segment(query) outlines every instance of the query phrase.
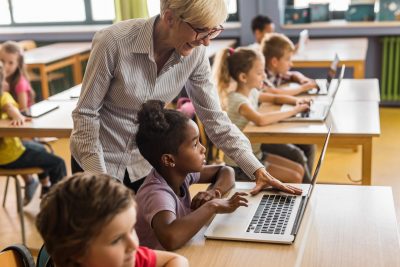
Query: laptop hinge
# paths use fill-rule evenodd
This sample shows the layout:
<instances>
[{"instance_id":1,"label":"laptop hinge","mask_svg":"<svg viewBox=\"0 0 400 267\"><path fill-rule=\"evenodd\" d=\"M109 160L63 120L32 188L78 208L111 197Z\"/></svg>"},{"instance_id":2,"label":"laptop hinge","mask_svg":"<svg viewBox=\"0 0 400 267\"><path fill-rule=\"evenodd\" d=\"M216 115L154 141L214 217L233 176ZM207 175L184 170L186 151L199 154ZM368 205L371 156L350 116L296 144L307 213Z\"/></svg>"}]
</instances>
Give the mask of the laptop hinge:
<instances>
[{"instance_id":1,"label":"laptop hinge","mask_svg":"<svg viewBox=\"0 0 400 267\"><path fill-rule=\"evenodd\" d=\"M296 235L299 229L301 221L302 221L301 219L303 216L305 210L307 198L306 196L302 196L302 199L300 205L299 210L296 216L294 224L292 230L291 235Z\"/></svg>"}]
</instances>

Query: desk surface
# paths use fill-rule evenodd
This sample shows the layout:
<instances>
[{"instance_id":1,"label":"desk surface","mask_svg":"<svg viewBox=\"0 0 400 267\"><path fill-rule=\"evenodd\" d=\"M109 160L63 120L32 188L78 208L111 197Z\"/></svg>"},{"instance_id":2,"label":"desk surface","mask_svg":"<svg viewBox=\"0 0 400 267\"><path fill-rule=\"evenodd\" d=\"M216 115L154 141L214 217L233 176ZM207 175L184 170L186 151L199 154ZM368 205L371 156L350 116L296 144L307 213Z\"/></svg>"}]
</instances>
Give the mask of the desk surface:
<instances>
[{"instance_id":1,"label":"desk surface","mask_svg":"<svg viewBox=\"0 0 400 267\"><path fill-rule=\"evenodd\" d=\"M25 64L29 65L40 64L46 64L63 59L69 57L85 52L90 51L91 47L91 42L79 42L77 43L57 43L36 48L25 52L24 55Z\"/></svg>"},{"instance_id":2,"label":"desk surface","mask_svg":"<svg viewBox=\"0 0 400 267\"><path fill-rule=\"evenodd\" d=\"M176 251L187 257L192 267L224 266L234 267L239 266L273 266L277 267L292 266L302 266L306 267L317 266L374 266L400 266L400 246L391 187L328 185L317 185L310 203L305 214L299 233L294 244L290 245L283 245L245 242L205 240L201 232L192 240L190 244Z\"/></svg>"},{"instance_id":3,"label":"desk surface","mask_svg":"<svg viewBox=\"0 0 400 267\"><path fill-rule=\"evenodd\" d=\"M80 95L82 83L77 85L69 89L63 91L52 96L48 98L48 100L53 101L77 101Z\"/></svg>"},{"instance_id":4,"label":"desk surface","mask_svg":"<svg viewBox=\"0 0 400 267\"><path fill-rule=\"evenodd\" d=\"M368 45L368 38L337 38L321 39L317 39L311 38L307 43L303 53L293 55L293 61L296 66L296 62L306 61L321 62L331 62L334 58L335 53L337 53L341 62L350 61L365 61Z\"/></svg>"},{"instance_id":5,"label":"desk surface","mask_svg":"<svg viewBox=\"0 0 400 267\"><path fill-rule=\"evenodd\" d=\"M332 124L332 137L365 136L380 136L379 106L377 102L369 101L360 102L340 101L335 101L331 108L328 118L323 122L282 122L260 127L250 123L244 128L244 133L247 135L263 135L264 137L271 136L285 137L296 136L312 136L319 136L324 138L327 132L328 126ZM281 106L274 106L262 105L259 111L278 110Z\"/></svg>"},{"instance_id":6,"label":"desk surface","mask_svg":"<svg viewBox=\"0 0 400 267\"><path fill-rule=\"evenodd\" d=\"M6 136L13 137L11 136L26 137L50 137L69 138L70 135L73 128L73 123L71 114L73 110L76 106L77 101L66 101L64 102L60 102L59 108L41 116L40 118L35 118L30 122L25 123L23 126L13 126L10 124L10 120L0 120L0 126L1 132L0 136Z\"/></svg>"},{"instance_id":7,"label":"desk surface","mask_svg":"<svg viewBox=\"0 0 400 267\"><path fill-rule=\"evenodd\" d=\"M372 101L379 102L380 100L379 83L378 79L343 79L340 85L339 90L335 98L335 101ZM332 80L332 88L336 88L337 80ZM321 96L317 98L325 98ZM328 93L331 94L331 92Z\"/></svg>"}]
</instances>

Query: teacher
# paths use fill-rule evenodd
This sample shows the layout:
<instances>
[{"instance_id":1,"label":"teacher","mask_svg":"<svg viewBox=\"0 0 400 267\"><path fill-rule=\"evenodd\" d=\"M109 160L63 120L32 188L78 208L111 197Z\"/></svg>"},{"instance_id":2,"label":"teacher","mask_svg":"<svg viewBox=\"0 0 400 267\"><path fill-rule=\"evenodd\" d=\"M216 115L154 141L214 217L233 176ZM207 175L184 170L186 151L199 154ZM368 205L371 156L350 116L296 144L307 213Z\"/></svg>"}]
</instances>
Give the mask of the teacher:
<instances>
[{"instance_id":1,"label":"teacher","mask_svg":"<svg viewBox=\"0 0 400 267\"><path fill-rule=\"evenodd\" d=\"M149 100L155 99L169 103L178 95L182 88L186 87L187 92L194 105L197 114L205 126L206 131L212 142L220 148L242 168L245 173L257 181L252 193L257 193L266 186L272 186L284 191L299 194L301 190L282 183L270 175L259 160L254 156L248 139L230 121L220 107L217 91L212 81L209 60L206 54L206 46L223 31L222 23L227 19L227 8L224 0L161 0L161 14L148 19L134 19L120 22L98 32L93 39L92 49L83 82L81 94L76 108L73 112L74 129L71 136L72 172L85 171L96 173L106 173L117 178L136 192L151 169L151 165L142 157L135 143L135 137L138 129L137 114L142 104Z\"/></svg>"}]
</instances>

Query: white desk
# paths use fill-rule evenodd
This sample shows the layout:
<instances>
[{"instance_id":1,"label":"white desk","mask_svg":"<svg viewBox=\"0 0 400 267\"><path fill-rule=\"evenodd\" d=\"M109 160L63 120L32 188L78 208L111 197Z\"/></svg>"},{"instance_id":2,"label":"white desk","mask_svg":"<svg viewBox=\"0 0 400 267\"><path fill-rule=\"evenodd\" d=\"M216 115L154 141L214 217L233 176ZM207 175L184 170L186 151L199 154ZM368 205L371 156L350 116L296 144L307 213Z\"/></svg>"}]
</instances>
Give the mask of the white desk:
<instances>
[{"instance_id":1,"label":"white desk","mask_svg":"<svg viewBox=\"0 0 400 267\"><path fill-rule=\"evenodd\" d=\"M82 82L82 71L81 62L88 59L90 54L91 44L90 42L84 42L82 43L57 43L36 48L25 52L24 57L25 63L29 69L39 69L41 81L42 93L43 99L47 99L49 96L48 73L68 66L72 66L74 83L78 84Z\"/></svg>"},{"instance_id":2,"label":"white desk","mask_svg":"<svg viewBox=\"0 0 400 267\"><path fill-rule=\"evenodd\" d=\"M293 61L294 67L305 68L314 68L329 67L336 53L338 54L340 61L340 65L344 64L348 67L354 68L354 78L361 79L365 77L365 64L368 46L368 38L340 38L318 39L311 38L307 43L303 53L293 55Z\"/></svg>"},{"instance_id":3,"label":"white desk","mask_svg":"<svg viewBox=\"0 0 400 267\"><path fill-rule=\"evenodd\" d=\"M317 185L312 198L302 222L299 233L294 244L290 245L283 245L232 241L206 240L200 232L190 244L176 251L187 257L191 267L203 267L218 266L241 267L245 266L258 267L270 266L279 267L299 266L304 267L325 267L329 266L368 267L385 266L389 267L400 266L400 246L391 187L328 185Z\"/></svg>"},{"instance_id":4,"label":"white desk","mask_svg":"<svg viewBox=\"0 0 400 267\"><path fill-rule=\"evenodd\" d=\"M267 143L271 144L276 143L321 144L322 144L326 135L329 125L332 125L332 132L330 144L347 145L362 145L362 185L371 185L372 161L372 138L380 136L380 129L379 106L377 102L373 101L335 101L331 109L327 119L323 122L294 122L276 123L266 126L258 127L251 123L246 126L243 131L249 138L252 143ZM281 106L271 106L265 105L260 108L261 112L266 112L274 110L278 110Z\"/></svg>"}]
</instances>

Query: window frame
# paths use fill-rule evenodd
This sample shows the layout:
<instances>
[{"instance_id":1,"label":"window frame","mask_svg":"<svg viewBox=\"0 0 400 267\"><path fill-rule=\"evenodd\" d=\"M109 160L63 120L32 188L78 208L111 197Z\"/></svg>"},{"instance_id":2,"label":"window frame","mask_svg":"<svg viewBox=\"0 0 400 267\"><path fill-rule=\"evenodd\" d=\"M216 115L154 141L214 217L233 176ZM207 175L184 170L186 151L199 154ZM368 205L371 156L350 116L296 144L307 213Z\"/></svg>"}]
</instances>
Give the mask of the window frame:
<instances>
[{"instance_id":1,"label":"window frame","mask_svg":"<svg viewBox=\"0 0 400 267\"><path fill-rule=\"evenodd\" d=\"M85 14L86 20L82 21L75 21L53 22L43 22L21 23L16 23L14 19L12 3L12 0L7 0L9 7L10 16L11 22L10 24L1 24L0 27L16 27L39 26L59 26L82 25L94 25L111 24L114 22L111 20L93 20L91 5L91 0L83 0L84 2Z\"/></svg>"},{"instance_id":2,"label":"window frame","mask_svg":"<svg viewBox=\"0 0 400 267\"><path fill-rule=\"evenodd\" d=\"M83 0L84 2L86 21L68 22L44 22L20 23L16 23L14 19L12 4L12 0L6 0L8 1L11 23L9 24L0 24L0 27L16 27L39 26L59 26L82 25L94 25L111 24L115 21L111 20L93 20L92 12L91 7L91 0ZM237 8L236 13L229 14L227 22L239 22L240 20L239 16L240 2L239 0L236 0Z\"/></svg>"}]
</instances>

